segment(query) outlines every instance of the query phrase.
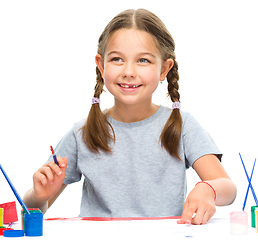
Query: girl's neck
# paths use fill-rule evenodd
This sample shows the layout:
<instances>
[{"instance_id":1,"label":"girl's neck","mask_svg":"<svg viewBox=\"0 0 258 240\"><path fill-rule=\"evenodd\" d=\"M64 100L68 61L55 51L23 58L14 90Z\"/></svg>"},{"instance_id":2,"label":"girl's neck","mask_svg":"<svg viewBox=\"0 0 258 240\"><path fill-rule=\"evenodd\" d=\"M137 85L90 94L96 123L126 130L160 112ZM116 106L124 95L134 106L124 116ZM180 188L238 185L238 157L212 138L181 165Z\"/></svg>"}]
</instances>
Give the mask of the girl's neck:
<instances>
[{"instance_id":1,"label":"girl's neck","mask_svg":"<svg viewBox=\"0 0 258 240\"><path fill-rule=\"evenodd\" d=\"M108 115L114 119L121 122L128 123L136 122L141 121L151 116L158 110L159 106L156 105L152 103L148 104L144 104L130 105L126 105L118 103L117 104L115 100L115 105L107 111Z\"/></svg>"}]
</instances>

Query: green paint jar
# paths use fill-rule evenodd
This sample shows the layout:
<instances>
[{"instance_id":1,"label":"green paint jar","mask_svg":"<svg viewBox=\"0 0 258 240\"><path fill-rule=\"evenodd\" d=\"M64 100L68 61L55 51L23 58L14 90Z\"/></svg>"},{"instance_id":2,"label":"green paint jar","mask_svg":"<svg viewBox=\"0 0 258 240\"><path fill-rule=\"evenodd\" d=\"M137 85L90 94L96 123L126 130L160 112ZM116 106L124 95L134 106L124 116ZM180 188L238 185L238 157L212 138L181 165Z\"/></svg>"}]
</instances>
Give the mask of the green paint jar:
<instances>
[{"instance_id":1,"label":"green paint jar","mask_svg":"<svg viewBox=\"0 0 258 240\"><path fill-rule=\"evenodd\" d=\"M258 211L258 207L256 206L252 206L251 209L251 226L254 228L256 228L256 211Z\"/></svg>"}]
</instances>

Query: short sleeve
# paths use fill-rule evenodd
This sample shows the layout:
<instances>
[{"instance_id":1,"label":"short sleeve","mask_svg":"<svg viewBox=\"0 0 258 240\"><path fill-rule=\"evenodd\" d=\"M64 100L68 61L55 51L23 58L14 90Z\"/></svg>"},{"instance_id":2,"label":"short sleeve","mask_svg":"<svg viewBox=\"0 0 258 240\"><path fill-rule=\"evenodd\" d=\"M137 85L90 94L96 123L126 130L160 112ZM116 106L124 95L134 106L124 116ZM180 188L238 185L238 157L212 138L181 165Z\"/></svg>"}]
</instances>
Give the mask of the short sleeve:
<instances>
[{"instance_id":1,"label":"short sleeve","mask_svg":"<svg viewBox=\"0 0 258 240\"><path fill-rule=\"evenodd\" d=\"M185 118L183 123L182 132L182 136L184 152L186 163L186 167L192 166L195 161L201 157L205 155L212 154L216 155L221 162L222 154L209 134L198 122L191 114L188 114Z\"/></svg>"},{"instance_id":2,"label":"short sleeve","mask_svg":"<svg viewBox=\"0 0 258 240\"><path fill-rule=\"evenodd\" d=\"M55 152L56 156L65 157L67 157L68 161L67 168L65 176L65 179L63 183L67 185L81 180L81 174L78 170L77 163L77 143L75 134L73 129L71 129L60 141L55 149ZM49 161L53 160L52 155L51 156L48 161Z\"/></svg>"}]
</instances>

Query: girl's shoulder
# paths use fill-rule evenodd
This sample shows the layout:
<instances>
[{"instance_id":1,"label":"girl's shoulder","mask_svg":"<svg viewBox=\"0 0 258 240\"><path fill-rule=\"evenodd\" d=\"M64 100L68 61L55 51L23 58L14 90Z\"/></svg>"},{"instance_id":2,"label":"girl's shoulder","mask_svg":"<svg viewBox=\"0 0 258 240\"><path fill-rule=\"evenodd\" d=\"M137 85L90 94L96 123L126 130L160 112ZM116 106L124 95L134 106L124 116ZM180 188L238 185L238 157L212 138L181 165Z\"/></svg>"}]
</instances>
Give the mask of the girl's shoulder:
<instances>
[{"instance_id":1,"label":"girl's shoulder","mask_svg":"<svg viewBox=\"0 0 258 240\"><path fill-rule=\"evenodd\" d=\"M86 118L85 118L83 119L82 119L74 123L72 127L70 128L70 132L75 135L82 129L85 124L86 120Z\"/></svg>"},{"instance_id":2,"label":"girl's shoulder","mask_svg":"<svg viewBox=\"0 0 258 240\"><path fill-rule=\"evenodd\" d=\"M180 111L182 119L182 132L184 132L193 129L198 128L202 127L196 119L191 112L185 111ZM160 106L161 108L161 117L165 122L168 119L171 113L172 109L168 107Z\"/></svg>"}]
</instances>

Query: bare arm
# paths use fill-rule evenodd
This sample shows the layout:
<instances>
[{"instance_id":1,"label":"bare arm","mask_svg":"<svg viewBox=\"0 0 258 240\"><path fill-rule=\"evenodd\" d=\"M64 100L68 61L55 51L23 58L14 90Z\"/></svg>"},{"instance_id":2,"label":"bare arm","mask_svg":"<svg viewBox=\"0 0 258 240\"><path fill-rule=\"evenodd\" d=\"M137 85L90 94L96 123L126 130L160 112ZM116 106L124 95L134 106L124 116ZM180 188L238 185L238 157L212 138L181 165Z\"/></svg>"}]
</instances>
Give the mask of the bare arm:
<instances>
[{"instance_id":1,"label":"bare arm","mask_svg":"<svg viewBox=\"0 0 258 240\"><path fill-rule=\"evenodd\" d=\"M204 224L213 216L216 210L215 205L220 206L228 205L232 203L235 199L237 190L235 185L228 175L219 161L215 155L205 155L197 160L193 165L193 167L201 179L201 180L206 182L210 184L214 189L216 193L216 201L213 200L215 196L212 188L208 185L203 183L196 185L194 189L190 192L185 202L184 207L183 213L178 223L182 224L183 223ZM194 218L191 217L195 214Z\"/></svg>"},{"instance_id":2,"label":"bare arm","mask_svg":"<svg viewBox=\"0 0 258 240\"><path fill-rule=\"evenodd\" d=\"M28 191L25 195L23 200L28 208L38 208L42 211L40 212L46 213L46 212L48 209L55 201L63 191L66 187L68 185L63 184L59 191L51 198L47 201L42 202L38 201L33 197L33 193L34 189L33 188Z\"/></svg>"},{"instance_id":3,"label":"bare arm","mask_svg":"<svg viewBox=\"0 0 258 240\"><path fill-rule=\"evenodd\" d=\"M209 183L215 190L217 195L215 203L218 206L223 206L228 205L234 202L236 195L237 190L235 185L228 175L223 167L215 155L207 155L198 159L193 165L193 167L199 176L202 181L205 181ZM206 188L209 187L210 186L206 186Z\"/></svg>"}]
</instances>

